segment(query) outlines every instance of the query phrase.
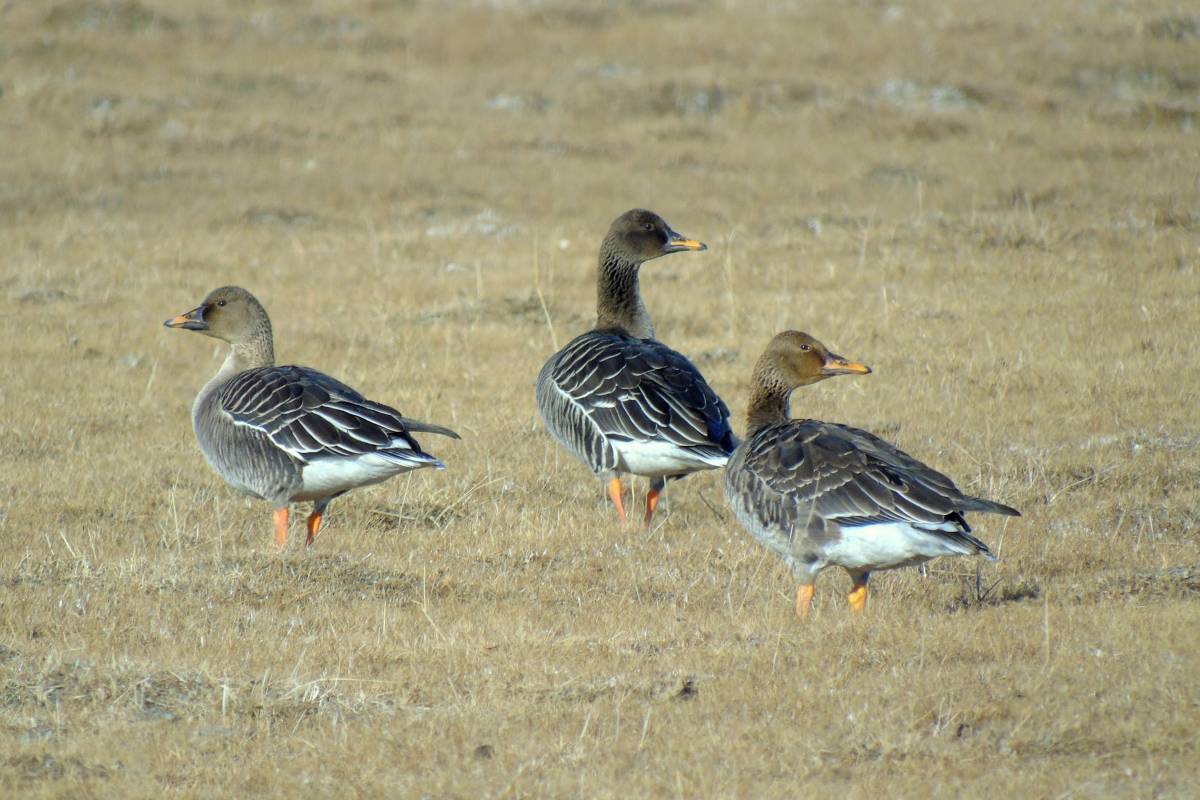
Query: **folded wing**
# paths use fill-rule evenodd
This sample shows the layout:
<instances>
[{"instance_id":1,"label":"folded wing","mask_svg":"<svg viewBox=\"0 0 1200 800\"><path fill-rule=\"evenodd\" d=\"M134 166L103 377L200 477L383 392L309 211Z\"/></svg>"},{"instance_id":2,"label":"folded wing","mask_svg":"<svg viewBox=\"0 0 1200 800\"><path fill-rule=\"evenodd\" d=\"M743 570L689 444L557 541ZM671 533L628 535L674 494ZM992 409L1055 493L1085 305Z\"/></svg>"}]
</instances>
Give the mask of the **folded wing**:
<instances>
[{"instance_id":1,"label":"folded wing","mask_svg":"<svg viewBox=\"0 0 1200 800\"><path fill-rule=\"evenodd\" d=\"M747 456L744 470L758 481L759 507L772 519L764 520L794 531L834 525L850 527L896 522L967 544L981 553L988 553L987 546L970 534L963 512L978 511L1016 515L1015 509L963 494L949 478L864 430L812 420L796 420L761 431Z\"/></svg>"},{"instance_id":2,"label":"folded wing","mask_svg":"<svg viewBox=\"0 0 1200 800\"><path fill-rule=\"evenodd\" d=\"M368 400L352 388L318 371L299 366L283 366L249 370L238 375L222 388L218 401L219 408L231 417L235 424L254 428L268 435L275 445L303 463L330 458L354 458L372 453L415 465L437 460L423 452L411 432L428 432L458 438L457 434L448 429L408 419L391 407Z\"/></svg>"},{"instance_id":3,"label":"folded wing","mask_svg":"<svg viewBox=\"0 0 1200 800\"><path fill-rule=\"evenodd\" d=\"M728 456L736 445L729 423L729 410L687 358L656 341L638 339L618 333L590 332L569 343L555 360L550 377L557 389L585 414L601 435L613 442L662 441L681 447L711 451L714 457Z\"/></svg>"}]
</instances>

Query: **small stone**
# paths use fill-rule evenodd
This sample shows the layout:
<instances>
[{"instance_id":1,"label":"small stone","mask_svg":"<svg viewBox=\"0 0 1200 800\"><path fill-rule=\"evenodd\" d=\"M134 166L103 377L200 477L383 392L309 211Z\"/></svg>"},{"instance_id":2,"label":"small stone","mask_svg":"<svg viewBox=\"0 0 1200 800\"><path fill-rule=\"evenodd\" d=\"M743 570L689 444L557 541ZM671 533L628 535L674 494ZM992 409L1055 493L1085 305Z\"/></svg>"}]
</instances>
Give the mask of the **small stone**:
<instances>
[{"instance_id":1,"label":"small stone","mask_svg":"<svg viewBox=\"0 0 1200 800\"><path fill-rule=\"evenodd\" d=\"M39 287L15 293L15 298L18 302L38 304L46 304L63 300L67 298L66 292L56 289Z\"/></svg>"},{"instance_id":2,"label":"small stone","mask_svg":"<svg viewBox=\"0 0 1200 800\"><path fill-rule=\"evenodd\" d=\"M184 138L188 132L188 127L177 119L168 119L161 127L159 131L160 138L167 141L178 141Z\"/></svg>"}]
</instances>

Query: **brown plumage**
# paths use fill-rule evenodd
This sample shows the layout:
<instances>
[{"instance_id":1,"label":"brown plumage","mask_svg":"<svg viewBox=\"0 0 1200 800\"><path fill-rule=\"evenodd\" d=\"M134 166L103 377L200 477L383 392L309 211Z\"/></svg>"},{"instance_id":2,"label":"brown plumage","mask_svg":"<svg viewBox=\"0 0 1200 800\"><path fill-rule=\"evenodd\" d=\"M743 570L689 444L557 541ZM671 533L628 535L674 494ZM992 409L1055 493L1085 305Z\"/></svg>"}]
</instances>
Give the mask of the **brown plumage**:
<instances>
[{"instance_id":1,"label":"brown plumage","mask_svg":"<svg viewBox=\"0 0 1200 800\"><path fill-rule=\"evenodd\" d=\"M987 546L972 535L963 514L973 511L1018 515L1016 509L961 493L951 479L868 432L840 424L789 418L789 399L793 389L842 374L868 374L870 369L831 353L824 345L805 333L790 331L776 335L754 368L746 437L730 460L725 477L726 496L739 521L760 542L785 559L802 584L797 595L797 614L807 616L816 575L828 565L843 566L853 578L852 607L859 612L865 607L870 572L915 564L942 555L979 555L995 560Z\"/></svg>"}]
</instances>

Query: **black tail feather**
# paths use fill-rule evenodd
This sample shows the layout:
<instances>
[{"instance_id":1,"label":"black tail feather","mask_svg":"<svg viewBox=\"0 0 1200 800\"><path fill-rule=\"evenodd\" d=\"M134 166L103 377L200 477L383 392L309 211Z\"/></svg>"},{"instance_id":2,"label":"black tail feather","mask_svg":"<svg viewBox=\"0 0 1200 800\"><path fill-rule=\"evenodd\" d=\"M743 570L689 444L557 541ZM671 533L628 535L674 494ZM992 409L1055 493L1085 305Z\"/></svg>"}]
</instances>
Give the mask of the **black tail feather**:
<instances>
[{"instance_id":1,"label":"black tail feather","mask_svg":"<svg viewBox=\"0 0 1200 800\"><path fill-rule=\"evenodd\" d=\"M976 497L968 497L964 503L959 508L965 512L972 512L993 513L1008 516L1021 516L1019 511L1011 507L1002 504Z\"/></svg>"}]
</instances>

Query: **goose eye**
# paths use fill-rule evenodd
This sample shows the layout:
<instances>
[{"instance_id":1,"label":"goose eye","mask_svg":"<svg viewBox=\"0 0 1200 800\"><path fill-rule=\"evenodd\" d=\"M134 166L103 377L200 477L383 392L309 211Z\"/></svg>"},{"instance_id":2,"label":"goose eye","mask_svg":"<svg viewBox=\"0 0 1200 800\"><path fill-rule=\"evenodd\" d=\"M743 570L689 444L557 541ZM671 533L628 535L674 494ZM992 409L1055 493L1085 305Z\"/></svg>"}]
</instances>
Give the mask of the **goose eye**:
<instances>
[{"instance_id":1,"label":"goose eye","mask_svg":"<svg viewBox=\"0 0 1200 800\"><path fill-rule=\"evenodd\" d=\"M644 230L649 231L653 231L654 227L653 223L649 222L645 222L642 226Z\"/></svg>"},{"instance_id":2,"label":"goose eye","mask_svg":"<svg viewBox=\"0 0 1200 800\"><path fill-rule=\"evenodd\" d=\"M803 344L799 347L802 351L807 352L811 351L811 346L808 344Z\"/></svg>"},{"instance_id":3,"label":"goose eye","mask_svg":"<svg viewBox=\"0 0 1200 800\"><path fill-rule=\"evenodd\" d=\"M219 300L217 304L218 306L222 307L226 306L227 301L223 300Z\"/></svg>"}]
</instances>

